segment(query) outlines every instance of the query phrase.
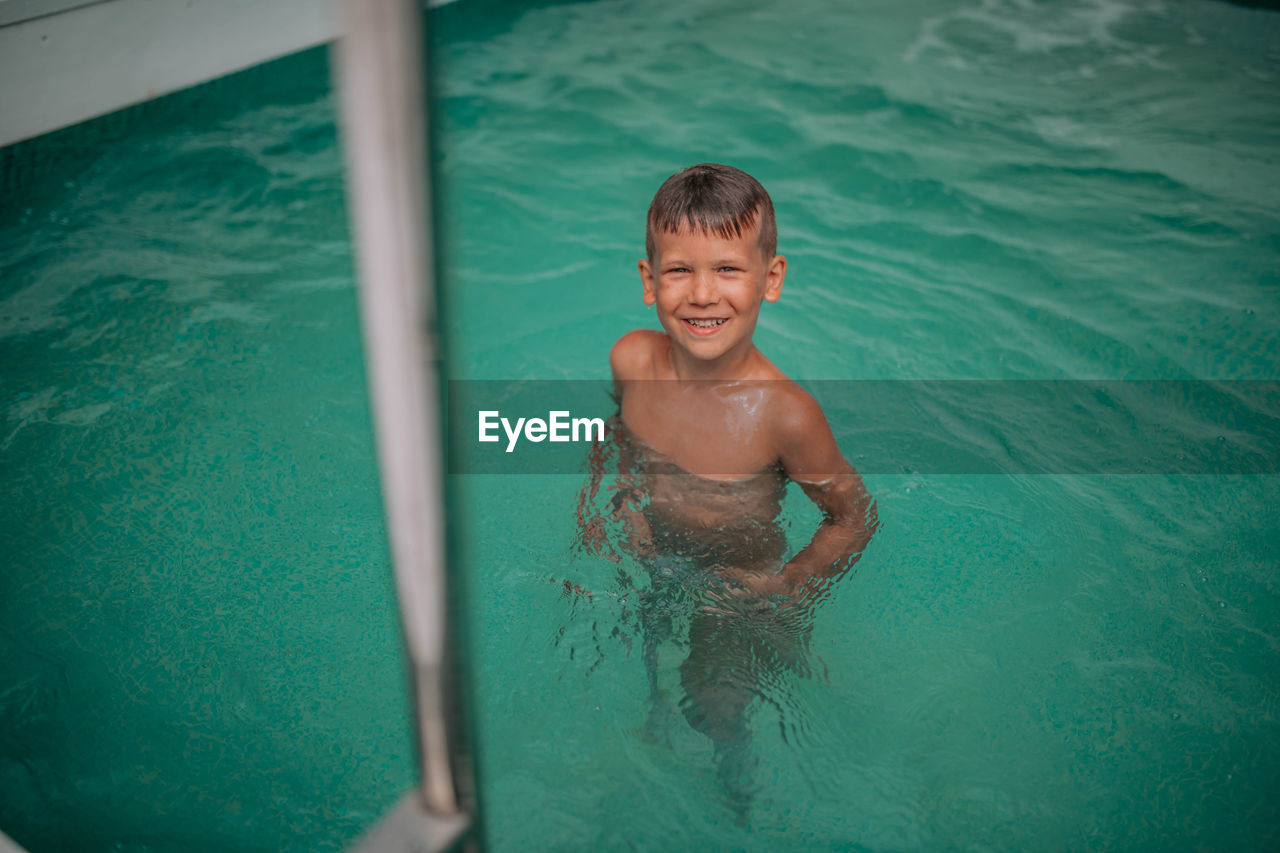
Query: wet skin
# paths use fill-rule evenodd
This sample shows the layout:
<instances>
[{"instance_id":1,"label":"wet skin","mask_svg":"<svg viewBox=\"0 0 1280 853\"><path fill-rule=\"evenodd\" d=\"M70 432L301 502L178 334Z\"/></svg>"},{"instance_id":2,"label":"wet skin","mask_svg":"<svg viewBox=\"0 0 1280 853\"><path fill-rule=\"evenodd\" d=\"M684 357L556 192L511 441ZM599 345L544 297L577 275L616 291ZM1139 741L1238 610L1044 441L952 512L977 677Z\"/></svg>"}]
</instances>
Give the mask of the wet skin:
<instances>
[{"instance_id":1,"label":"wet skin","mask_svg":"<svg viewBox=\"0 0 1280 853\"><path fill-rule=\"evenodd\" d=\"M654 307L664 331L637 330L621 337L611 351L610 360L622 423L637 442L667 460L676 470L708 481L740 485L731 501L716 499L713 488L688 478L654 479L647 510L629 519L639 530L636 540L679 542L681 552L706 555L706 560L758 595L794 595L815 581L832 576L860 553L871 535L867 514L871 503L860 478L843 457L820 407L807 392L790 380L754 346L753 337L762 303L779 299L788 263L783 256L766 257L757 243L758 225L732 237L688 228L655 234L655 257L638 261L644 303ZM783 566L765 559L781 556L770 547L743 548L752 539L727 535L726 525L764 531L776 523L780 478L796 480L825 516L809 544Z\"/></svg>"},{"instance_id":2,"label":"wet skin","mask_svg":"<svg viewBox=\"0 0 1280 853\"><path fill-rule=\"evenodd\" d=\"M641 613L645 643L644 656L653 698L651 733L672 705L658 687L658 647L672 635L670 587L682 582L668 574L672 559L699 572L697 588L679 591L702 602L689 619L689 654L680 669L685 719L715 743L717 768L730 803L744 820L752 795L748 708L782 667L793 672L807 670L808 608L774 609L767 597L782 595L792 602L817 599L829 580L847 570L866 545L874 525L874 507L857 474L842 456L819 405L754 347L753 336L762 303L779 299L787 265L783 256L766 257L758 245L756 228L731 237L688 229L657 235L655 257L638 262L644 302L654 307L664 331L637 330L621 337L609 355L619 407L619 488L612 503L615 514L626 522L629 550L652 571L652 591ZM786 540L777 522L787 479L795 480L824 513L810 544L784 563Z\"/></svg>"}]
</instances>

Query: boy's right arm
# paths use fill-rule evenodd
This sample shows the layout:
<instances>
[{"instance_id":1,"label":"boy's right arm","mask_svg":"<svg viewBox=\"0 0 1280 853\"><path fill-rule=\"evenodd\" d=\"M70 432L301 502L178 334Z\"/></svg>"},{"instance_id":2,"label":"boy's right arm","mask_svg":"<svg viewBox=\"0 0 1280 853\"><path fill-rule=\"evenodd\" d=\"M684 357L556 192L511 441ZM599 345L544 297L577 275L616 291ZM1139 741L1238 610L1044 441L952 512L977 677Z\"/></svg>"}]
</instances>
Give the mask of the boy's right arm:
<instances>
[{"instance_id":1,"label":"boy's right arm","mask_svg":"<svg viewBox=\"0 0 1280 853\"><path fill-rule=\"evenodd\" d=\"M662 334L644 330L635 330L620 337L610 350L610 364L614 387L614 397L619 407L619 414L610 429L606 442L618 442L618 435L613 431L627 428L621 421L621 408L627 382L645 377L652 362L653 336ZM613 497L609 502L610 514L625 525L626 541L620 544L635 557L645 556L651 549L652 531L640 507L641 493L632 483L638 472L629 471L620 453L618 459L618 480ZM602 518L593 508L604 474L604 461L607 455L599 444L590 452L590 477L579 495L578 516L583 546L596 553L601 553L616 561L617 556L608 540Z\"/></svg>"},{"instance_id":2,"label":"boy's right arm","mask_svg":"<svg viewBox=\"0 0 1280 853\"><path fill-rule=\"evenodd\" d=\"M610 364L616 394L620 404L625 382L651 376L655 352L664 333L643 329L637 329L625 334L616 341L610 352Z\"/></svg>"},{"instance_id":3,"label":"boy's right arm","mask_svg":"<svg viewBox=\"0 0 1280 853\"><path fill-rule=\"evenodd\" d=\"M664 333L643 329L638 329L622 335L610 351L610 365L614 383L615 397L619 407L619 427L625 431L627 425L622 421L621 412L627 383L651 377L655 349L660 345ZM634 483L640 473L627 468L620 453L618 490L613 499L614 515L626 525L628 550L636 557L648 556L652 551L652 530L641 509L642 493Z\"/></svg>"}]
</instances>

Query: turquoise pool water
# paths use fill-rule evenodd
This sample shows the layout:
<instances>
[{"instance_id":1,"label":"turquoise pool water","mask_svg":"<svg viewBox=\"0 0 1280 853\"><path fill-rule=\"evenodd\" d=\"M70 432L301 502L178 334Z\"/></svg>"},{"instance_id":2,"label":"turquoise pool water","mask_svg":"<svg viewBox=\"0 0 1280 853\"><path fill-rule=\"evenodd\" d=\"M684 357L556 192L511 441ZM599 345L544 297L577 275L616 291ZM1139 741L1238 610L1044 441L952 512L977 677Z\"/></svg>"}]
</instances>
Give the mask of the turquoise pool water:
<instances>
[{"instance_id":1,"label":"turquoise pool water","mask_svg":"<svg viewBox=\"0 0 1280 853\"><path fill-rule=\"evenodd\" d=\"M637 297L644 208L659 182L680 166L714 158L747 168L772 191L790 269L782 301L765 311L756 341L783 370L803 380L1274 379L1280 357L1278 27L1274 14L1209 2L977 3L585 3L515 7L463 2L432 11L440 218L451 379L602 380L609 344L626 329L654 324ZM0 231L0 353L6 423L0 441L6 495L0 603L0 828L38 850L338 850L412 782L412 759L360 359L333 109L323 53L311 53L8 153ZM781 677L752 713L755 801L745 827L725 805L709 742L676 716L653 744L641 736L649 690L618 566L574 551L577 475L462 476L458 519L466 548L480 770L487 838L494 849L1273 849L1279 840L1277 485L1275 476L964 475L868 472L882 526L860 564L812 615L813 675ZM797 493L784 508L790 536L801 541L815 516ZM673 688L676 653L659 675Z\"/></svg>"},{"instance_id":2,"label":"turquoise pool water","mask_svg":"<svg viewBox=\"0 0 1280 853\"><path fill-rule=\"evenodd\" d=\"M338 850L414 783L409 714L364 383L341 173L325 54L312 52L6 151L4 208L0 216L0 353L4 419L0 443L6 509L0 541L0 827L34 853L41 851Z\"/></svg>"}]
</instances>

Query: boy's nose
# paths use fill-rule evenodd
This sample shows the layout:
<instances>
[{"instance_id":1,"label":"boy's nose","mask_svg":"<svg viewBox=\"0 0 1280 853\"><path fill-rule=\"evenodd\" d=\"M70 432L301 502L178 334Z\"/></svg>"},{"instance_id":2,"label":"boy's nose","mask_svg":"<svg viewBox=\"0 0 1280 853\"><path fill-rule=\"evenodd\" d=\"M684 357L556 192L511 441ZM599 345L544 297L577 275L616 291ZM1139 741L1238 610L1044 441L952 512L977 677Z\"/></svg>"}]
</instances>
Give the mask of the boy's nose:
<instances>
[{"instance_id":1,"label":"boy's nose","mask_svg":"<svg viewBox=\"0 0 1280 853\"><path fill-rule=\"evenodd\" d=\"M711 304L718 301L713 279L710 275L703 273L695 276L690 294L690 301L699 305Z\"/></svg>"}]
</instances>

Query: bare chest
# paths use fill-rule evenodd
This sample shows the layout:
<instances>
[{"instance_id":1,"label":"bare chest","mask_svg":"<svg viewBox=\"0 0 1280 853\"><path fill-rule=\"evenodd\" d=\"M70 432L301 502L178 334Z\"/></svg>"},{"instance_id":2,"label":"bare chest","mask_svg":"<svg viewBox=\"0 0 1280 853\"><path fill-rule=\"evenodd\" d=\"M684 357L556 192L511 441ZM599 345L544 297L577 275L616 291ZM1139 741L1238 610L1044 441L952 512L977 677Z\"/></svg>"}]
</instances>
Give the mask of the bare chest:
<instances>
[{"instance_id":1,"label":"bare chest","mask_svg":"<svg viewBox=\"0 0 1280 853\"><path fill-rule=\"evenodd\" d=\"M756 477L777 467L778 454L768 426L768 401L766 389L709 383L678 383L655 380L635 383L628 387L622 399L621 418L632 435L685 471L701 477L733 481Z\"/></svg>"}]
</instances>

